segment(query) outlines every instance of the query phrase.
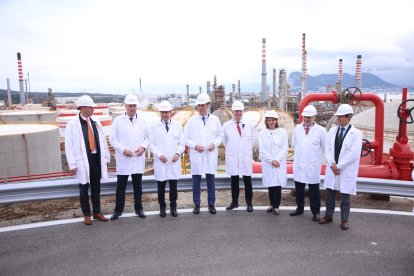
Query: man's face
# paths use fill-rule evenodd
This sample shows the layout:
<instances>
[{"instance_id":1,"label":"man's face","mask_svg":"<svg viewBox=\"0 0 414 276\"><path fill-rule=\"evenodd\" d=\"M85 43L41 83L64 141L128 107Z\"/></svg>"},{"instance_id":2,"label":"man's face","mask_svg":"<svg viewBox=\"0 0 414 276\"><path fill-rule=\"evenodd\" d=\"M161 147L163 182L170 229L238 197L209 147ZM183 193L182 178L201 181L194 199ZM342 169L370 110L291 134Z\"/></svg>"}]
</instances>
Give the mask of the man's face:
<instances>
[{"instance_id":1,"label":"man's face","mask_svg":"<svg viewBox=\"0 0 414 276\"><path fill-rule=\"evenodd\" d=\"M308 127L312 126L316 118L316 116L304 116L303 119L304 124L307 128Z\"/></svg>"},{"instance_id":2,"label":"man's face","mask_svg":"<svg viewBox=\"0 0 414 276\"><path fill-rule=\"evenodd\" d=\"M125 106L126 112L129 117L132 117L136 115L137 107L135 104L125 104Z\"/></svg>"},{"instance_id":3,"label":"man's face","mask_svg":"<svg viewBox=\"0 0 414 276\"><path fill-rule=\"evenodd\" d=\"M172 111L160 111L161 117L161 118L164 122L168 122L169 121L171 117Z\"/></svg>"},{"instance_id":4,"label":"man's face","mask_svg":"<svg viewBox=\"0 0 414 276\"><path fill-rule=\"evenodd\" d=\"M207 115L208 109L208 104L198 104L198 110L200 114L201 115L203 115L201 116Z\"/></svg>"},{"instance_id":5,"label":"man's face","mask_svg":"<svg viewBox=\"0 0 414 276\"><path fill-rule=\"evenodd\" d=\"M350 120L351 120L351 116L348 114L346 115L337 115L338 122L341 127L343 127L349 124Z\"/></svg>"},{"instance_id":6,"label":"man's face","mask_svg":"<svg viewBox=\"0 0 414 276\"><path fill-rule=\"evenodd\" d=\"M232 111L234 119L236 122L240 122L242 118L243 114L243 111L239 110L234 110Z\"/></svg>"},{"instance_id":7,"label":"man's face","mask_svg":"<svg viewBox=\"0 0 414 276\"><path fill-rule=\"evenodd\" d=\"M80 107L80 112L83 117L88 118L93 115L94 107L82 106L84 107Z\"/></svg>"}]
</instances>

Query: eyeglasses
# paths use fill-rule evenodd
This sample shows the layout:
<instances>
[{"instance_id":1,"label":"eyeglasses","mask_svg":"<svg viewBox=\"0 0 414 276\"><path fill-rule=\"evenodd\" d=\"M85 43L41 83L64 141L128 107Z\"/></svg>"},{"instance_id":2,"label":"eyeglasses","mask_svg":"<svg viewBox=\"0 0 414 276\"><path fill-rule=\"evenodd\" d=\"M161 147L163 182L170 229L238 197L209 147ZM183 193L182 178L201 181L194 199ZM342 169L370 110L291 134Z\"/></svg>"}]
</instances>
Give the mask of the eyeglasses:
<instances>
[{"instance_id":1,"label":"eyeglasses","mask_svg":"<svg viewBox=\"0 0 414 276\"><path fill-rule=\"evenodd\" d=\"M198 107L202 107L206 106L206 104L198 104Z\"/></svg>"}]
</instances>

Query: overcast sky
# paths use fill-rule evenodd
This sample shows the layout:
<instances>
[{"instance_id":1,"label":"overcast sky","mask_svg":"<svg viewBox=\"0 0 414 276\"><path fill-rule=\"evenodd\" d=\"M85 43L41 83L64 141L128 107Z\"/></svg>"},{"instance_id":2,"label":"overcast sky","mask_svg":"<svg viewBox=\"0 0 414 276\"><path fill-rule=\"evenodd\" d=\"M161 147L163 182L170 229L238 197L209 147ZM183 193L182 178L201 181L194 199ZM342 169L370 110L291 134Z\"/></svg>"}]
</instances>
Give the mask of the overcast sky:
<instances>
[{"instance_id":1,"label":"overcast sky","mask_svg":"<svg viewBox=\"0 0 414 276\"><path fill-rule=\"evenodd\" d=\"M186 84L190 84L191 92L195 93L201 85L205 91L206 80L212 81L216 74L219 84L225 85L228 92L232 84L240 80L242 84L257 83L257 91L260 91L262 37L267 39L267 61L268 83L271 82L272 68L286 68L288 73L301 70L301 48L302 32L307 34L308 74L337 73L338 59L343 58L344 73L355 74L356 55L361 54L363 59L362 71L376 74L386 81L401 85L414 85L414 0L377 1L345 0L341 1L327 0L271 0L267 1L219 0L198 1L192 0L111 1L101 0L92 1L68 0L0 0L0 88L6 89L6 78L10 77L12 90L19 90L16 53L21 52L25 79L30 72L31 91L46 91L49 87L56 91L120 93L139 92L139 79L142 78L143 92L184 92Z\"/></svg>"}]
</instances>

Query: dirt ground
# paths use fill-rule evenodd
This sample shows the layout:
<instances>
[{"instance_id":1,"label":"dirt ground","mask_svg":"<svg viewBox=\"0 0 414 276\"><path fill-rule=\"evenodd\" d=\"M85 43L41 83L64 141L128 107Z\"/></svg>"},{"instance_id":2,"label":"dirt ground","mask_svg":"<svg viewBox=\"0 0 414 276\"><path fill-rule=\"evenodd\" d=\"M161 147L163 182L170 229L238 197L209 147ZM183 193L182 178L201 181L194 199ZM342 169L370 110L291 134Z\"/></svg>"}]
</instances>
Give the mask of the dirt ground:
<instances>
[{"instance_id":1,"label":"dirt ground","mask_svg":"<svg viewBox=\"0 0 414 276\"><path fill-rule=\"evenodd\" d=\"M46 221L71 218L82 217L78 198L65 199L8 204L0 205L0 227ZM374 199L374 196L360 194L362 195L351 196L351 208L381 209L412 212L414 205L414 198L409 198L393 197L378 199ZM159 210L159 206L157 200L157 193L143 194L143 203L145 211ZM192 196L192 192L180 192L177 200L178 209L189 208L193 208ZM226 207L231 201L231 193L228 189L223 191L216 191L216 207ZM101 202L102 212L108 215L112 213L115 205L115 195L111 196L101 196ZM260 206L266 206L269 204L267 191L263 190L254 191L253 205ZM295 201L294 192L289 190L282 190L282 197L281 206L295 206ZM133 195L127 194L124 213L134 212L133 203ZM241 190L240 195L239 204L245 206L244 195L244 191ZM205 191L202 194L202 207L206 207L207 195ZM324 198L324 193L321 191L322 206L325 206ZM306 206L310 205L306 196L305 202ZM168 207L168 196L166 196Z\"/></svg>"}]
</instances>

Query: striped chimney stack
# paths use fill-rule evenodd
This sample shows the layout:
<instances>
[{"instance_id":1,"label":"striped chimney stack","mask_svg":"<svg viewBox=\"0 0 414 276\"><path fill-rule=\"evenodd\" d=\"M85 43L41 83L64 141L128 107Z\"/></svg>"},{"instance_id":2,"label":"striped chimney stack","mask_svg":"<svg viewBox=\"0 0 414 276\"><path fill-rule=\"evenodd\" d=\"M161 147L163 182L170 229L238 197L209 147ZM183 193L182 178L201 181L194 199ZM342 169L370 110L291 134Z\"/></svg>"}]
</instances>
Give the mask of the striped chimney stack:
<instances>
[{"instance_id":1,"label":"striped chimney stack","mask_svg":"<svg viewBox=\"0 0 414 276\"><path fill-rule=\"evenodd\" d=\"M343 60L341 59L339 59L338 77L338 91L341 91L342 89L343 72Z\"/></svg>"},{"instance_id":2,"label":"striped chimney stack","mask_svg":"<svg viewBox=\"0 0 414 276\"><path fill-rule=\"evenodd\" d=\"M356 66L356 84L355 86L360 89L361 89L361 71L362 57L361 55L357 55Z\"/></svg>"},{"instance_id":3,"label":"striped chimney stack","mask_svg":"<svg viewBox=\"0 0 414 276\"><path fill-rule=\"evenodd\" d=\"M267 88L266 79L267 75L266 70L266 40L264 37L262 40L262 81L261 86L260 103L264 103L266 99L266 92Z\"/></svg>"},{"instance_id":4,"label":"striped chimney stack","mask_svg":"<svg viewBox=\"0 0 414 276\"><path fill-rule=\"evenodd\" d=\"M23 105L25 104L25 94L24 90L23 75L22 64L21 57L21 53L18 52L17 54L18 68L19 79L20 95L20 104Z\"/></svg>"},{"instance_id":5,"label":"striped chimney stack","mask_svg":"<svg viewBox=\"0 0 414 276\"><path fill-rule=\"evenodd\" d=\"M302 99L306 94L307 87L306 89L307 70L306 59L307 59L306 42L306 35L304 32L302 35L302 69L301 84L301 88L300 99Z\"/></svg>"},{"instance_id":6,"label":"striped chimney stack","mask_svg":"<svg viewBox=\"0 0 414 276\"><path fill-rule=\"evenodd\" d=\"M241 93L240 80L238 80L238 98L240 101L241 97Z\"/></svg>"}]
</instances>

